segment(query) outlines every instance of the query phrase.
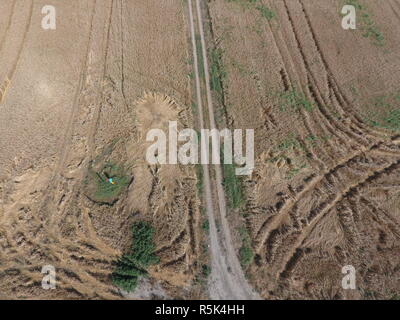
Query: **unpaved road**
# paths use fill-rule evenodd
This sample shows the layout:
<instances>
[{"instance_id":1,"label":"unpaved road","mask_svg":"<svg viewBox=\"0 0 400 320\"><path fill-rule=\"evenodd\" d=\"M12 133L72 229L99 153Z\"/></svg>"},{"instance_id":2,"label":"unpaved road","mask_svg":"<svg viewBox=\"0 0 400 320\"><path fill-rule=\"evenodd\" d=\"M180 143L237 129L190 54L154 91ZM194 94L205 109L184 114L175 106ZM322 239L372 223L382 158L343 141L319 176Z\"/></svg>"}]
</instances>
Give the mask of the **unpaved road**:
<instances>
[{"instance_id":1,"label":"unpaved road","mask_svg":"<svg viewBox=\"0 0 400 320\"><path fill-rule=\"evenodd\" d=\"M217 165L213 166L215 170L215 179L211 182L208 165L203 165L204 177L204 187L207 213L210 227L210 242L211 262L212 270L209 282L209 293L211 299L236 299L240 300L251 299L260 299L258 295L249 285L245 277L234 249L228 222L226 218L226 205L221 166ZM216 128L213 104L211 94L209 68L207 58L206 46L204 34L203 23L200 1L196 0L195 6L196 8L197 19L204 65L206 97L209 117L209 125L210 129ZM199 112L199 121L201 128L204 128L204 113L198 64L199 59L197 54L195 36L196 38L193 10L193 2L189 0L189 8L190 28L193 47L197 101ZM212 188L213 184L217 192L218 206L213 203ZM221 222L221 235L217 230L215 221L217 212Z\"/></svg>"}]
</instances>

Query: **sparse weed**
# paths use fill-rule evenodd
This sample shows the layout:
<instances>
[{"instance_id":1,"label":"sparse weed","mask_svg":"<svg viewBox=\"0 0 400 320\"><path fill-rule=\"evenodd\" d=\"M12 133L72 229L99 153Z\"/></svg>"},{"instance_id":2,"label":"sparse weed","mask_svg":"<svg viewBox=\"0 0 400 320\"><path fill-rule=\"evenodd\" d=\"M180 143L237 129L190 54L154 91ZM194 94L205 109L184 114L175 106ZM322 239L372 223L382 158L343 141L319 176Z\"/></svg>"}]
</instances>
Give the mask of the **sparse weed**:
<instances>
[{"instance_id":1,"label":"sparse weed","mask_svg":"<svg viewBox=\"0 0 400 320\"><path fill-rule=\"evenodd\" d=\"M203 266L202 264L202 273L203 277L207 278L211 273L211 267L208 265L204 264Z\"/></svg>"},{"instance_id":2,"label":"sparse weed","mask_svg":"<svg viewBox=\"0 0 400 320\"><path fill-rule=\"evenodd\" d=\"M205 264L201 265L201 272L199 272L196 276L194 280L194 282L201 285L205 285L207 281L207 279L211 273L211 268L208 264Z\"/></svg>"},{"instance_id":3,"label":"sparse weed","mask_svg":"<svg viewBox=\"0 0 400 320\"><path fill-rule=\"evenodd\" d=\"M202 229L207 232L209 232L209 227L210 229L209 225L209 221L207 220L205 220L202 225Z\"/></svg>"},{"instance_id":4,"label":"sparse weed","mask_svg":"<svg viewBox=\"0 0 400 320\"><path fill-rule=\"evenodd\" d=\"M223 83L227 76L227 74L224 67L223 68L222 57L223 53L222 49L218 48L215 48L211 50L210 59L211 57L211 75L210 73L211 79L211 89L220 94L221 96L223 93Z\"/></svg>"},{"instance_id":5,"label":"sparse weed","mask_svg":"<svg viewBox=\"0 0 400 320\"><path fill-rule=\"evenodd\" d=\"M274 13L271 9L264 5L259 5L255 7L260 12L262 17L268 20L270 20L274 18L275 16L275 11Z\"/></svg>"},{"instance_id":6,"label":"sparse weed","mask_svg":"<svg viewBox=\"0 0 400 320\"><path fill-rule=\"evenodd\" d=\"M261 16L266 19L269 20L273 19L276 15L274 11L273 11L268 7L263 4L260 0L224 0L227 2L236 3L246 9L254 9L260 12Z\"/></svg>"},{"instance_id":7,"label":"sparse weed","mask_svg":"<svg viewBox=\"0 0 400 320\"><path fill-rule=\"evenodd\" d=\"M243 205L245 200L244 197L242 184L240 176L236 176L235 167L233 164L224 164L223 166L224 178L224 182L223 182L227 195L229 202L230 207L235 208L239 208Z\"/></svg>"},{"instance_id":8,"label":"sparse weed","mask_svg":"<svg viewBox=\"0 0 400 320\"><path fill-rule=\"evenodd\" d=\"M302 149L302 147L299 141L295 137L291 136L288 138L287 138L280 143L276 149L284 151L289 150Z\"/></svg>"},{"instance_id":9,"label":"sparse weed","mask_svg":"<svg viewBox=\"0 0 400 320\"><path fill-rule=\"evenodd\" d=\"M301 170L307 167L307 165L308 164L304 163L302 164L298 167L293 168L289 170L286 176L286 179L289 180L290 180L299 173L300 173Z\"/></svg>"},{"instance_id":10,"label":"sparse weed","mask_svg":"<svg viewBox=\"0 0 400 320\"><path fill-rule=\"evenodd\" d=\"M254 252L251 245L251 239L248 231L245 227L241 227L239 230L240 235L242 240L242 245L239 251L239 255L241 264L243 267L247 267L253 260L254 256Z\"/></svg>"},{"instance_id":11,"label":"sparse weed","mask_svg":"<svg viewBox=\"0 0 400 320\"><path fill-rule=\"evenodd\" d=\"M204 182L203 181L203 169L201 165L199 164L195 165L196 171L197 180L196 187L198 194L198 195L202 195Z\"/></svg>"},{"instance_id":12,"label":"sparse weed","mask_svg":"<svg viewBox=\"0 0 400 320\"><path fill-rule=\"evenodd\" d=\"M388 115L384 118L382 123L381 124L382 127L392 130L396 131L400 131L400 109L395 109L390 111L389 111Z\"/></svg>"},{"instance_id":13,"label":"sparse weed","mask_svg":"<svg viewBox=\"0 0 400 320\"><path fill-rule=\"evenodd\" d=\"M304 93L300 92L295 89L290 90L292 91L288 91L280 94L280 107L281 111L287 111L288 109L293 110L299 110L304 109L307 111L312 111L314 107L313 103L307 99Z\"/></svg>"},{"instance_id":14,"label":"sparse weed","mask_svg":"<svg viewBox=\"0 0 400 320\"><path fill-rule=\"evenodd\" d=\"M309 158L313 156L307 148L313 148L317 146L317 144L323 144L331 138L330 136L320 136L310 135L304 138L304 140L293 134L291 134L275 146L272 150L273 156L267 161L273 163L279 168L283 167L282 163L286 165L287 169L285 179L290 180L299 173L300 173L302 169L307 168L309 164Z\"/></svg>"},{"instance_id":15,"label":"sparse weed","mask_svg":"<svg viewBox=\"0 0 400 320\"><path fill-rule=\"evenodd\" d=\"M385 39L382 33L378 27L375 23L373 19L373 14L369 12L367 6L363 5L357 0L346 0L344 4L347 5L353 5L358 12L359 22L359 26L362 31L362 35L363 37L372 39L374 44L378 46L384 46L385 42Z\"/></svg>"},{"instance_id":16,"label":"sparse weed","mask_svg":"<svg viewBox=\"0 0 400 320\"><path fill-rule=\"evenodd\" d=\"M196 35L195 37L197 54L198 60L198 66L199 76L200 78L204 78L205 77L204 66L204 59L202 51L202 47L200 35Z\"/></svg>"},{"instance_id":17,"label":"sparse weed","mask_svg":"<svg viewBox=\"0 0 400 320\"><path fill-rule=\"evenodd\" d=\"M385 95L381 95L373 99L372 103L369 104L369 110L366 117L367 122L372 126L386 129L398 132L400 129L400 92Z\"/></svg>"}]
</instances>

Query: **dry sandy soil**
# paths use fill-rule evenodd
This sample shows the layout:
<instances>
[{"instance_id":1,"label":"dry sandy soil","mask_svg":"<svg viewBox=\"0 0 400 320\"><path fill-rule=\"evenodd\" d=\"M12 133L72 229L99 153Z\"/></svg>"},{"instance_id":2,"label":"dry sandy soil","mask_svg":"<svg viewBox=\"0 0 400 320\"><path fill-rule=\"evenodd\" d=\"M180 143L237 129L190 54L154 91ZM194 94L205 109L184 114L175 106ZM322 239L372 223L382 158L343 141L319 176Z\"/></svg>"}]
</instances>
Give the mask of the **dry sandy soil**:
<instances>
[{"instance_id":1,"label":"dry sandy soil","mask_svg":"<svg viewBox=\"0 0 400 320\"><path fill-rule=\"evenodd\" d=\"M178 165L150 166L145 160L147 130L152 127L166 129L170 120L177 121L180 128L197 126L197 117L192 107L194 99L193 62L187 2L179 0L3 0L0 7L0 299L116 299L124 297L109 279L118 257L129 248L132 238L130 227L134 221L149 221L155 228L156 253L161 262L149 269L150 279L142 282L142 291L127 298L202 298L208 295L203 282L196 281L208 259L201 194L197 190L198 178L195 167ZM220 128L255 128L256 169L242 181L244 200L239 208L229 209L228 217L236 251L246 244L253 256L244 267L249 282L264 299L373 299L398 298L400 293L400 114L400 33L400 0L357 0L363 7L358 30L344 31L341 27L341 0L202 0L211 76L221 87L212 85L217 124ZM92 188L93 171L100 171L108 162L122 168L129 182L121 194L113 200L102 201L94 196ZM43 5L54 5L57 9L57 30L45 31L41 27ZM57 290L42 290L42 265L53 265L57 272ZM357 290L343 290L341 268L352 264L356 270ZM371 27L369 37L362 36L367 26Z\"/></svg>"}]
</instances>

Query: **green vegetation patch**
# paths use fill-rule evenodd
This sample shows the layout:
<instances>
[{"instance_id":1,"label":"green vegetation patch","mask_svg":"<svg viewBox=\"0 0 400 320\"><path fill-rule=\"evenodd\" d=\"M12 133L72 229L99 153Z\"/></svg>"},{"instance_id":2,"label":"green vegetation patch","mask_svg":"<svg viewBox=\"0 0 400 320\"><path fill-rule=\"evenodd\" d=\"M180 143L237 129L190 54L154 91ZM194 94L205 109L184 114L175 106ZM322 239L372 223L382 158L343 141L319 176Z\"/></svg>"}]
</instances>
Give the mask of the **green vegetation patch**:
<instances>
[{"instance_id":1,"label":"green vegetation patch","mask_svg":"<svg viewBox=\"0 0 400 320\"><path fill-rule=\"evenodd\" d=\"M286 177L284 177L288 180L290 180L294 177L301 172L302 169L307 168L307 163L302 163L297 167L291 168L287 173Z\"/></svg>"},{"instance_id":2,"label":"green vegetation patch","mask_svg":"<svg viewBox=\"0 0 400 320\"><path fill-rule=\"evenodd\" d=\"M224 186L228 199L229 206L232 208L240 208L244 204L245 200L242 183L240 176L236 176L235 167L233 164L223 164L224 179L224 183L223 181Z\"/></svg>"},{"instance_id":3,"label":"green vegetation patch","mask_svg":"<svg viewBox=\"0 0 400 320\"><path fill-rule=\"evenodd\" d=\"M204 182L203 173L203 169L201 164L197 164L195 165L196 171L196 175L197 179L196 188L199 196L201 196L203 192Z\"/></svg>"},{"instance_id":4,"label":"green vegetation patch","mask_svg":"<svg viewBox=\"0 0 400 320\"><path fill-rule=\"evenodd\" d=\"M203 266L202 264L202 277L203 275L206 279L211 273L211 267L208 265L204 264Z\"/></svg>"},{"instance_id":5,"label":"green vegetation patch","mask_svg":"<svg viewBox=\"0 0 400 320\"><path fill-rule=\"evenodd\" d=\"M239 229L239 231L242 241L242 245L239 251L239 255L241 264L244 267L248 267L246 266L250 265L253 260L254 256L254 252L251 245L251 239L247 229L243 227Z\"/></svg>"},{"instance_id":6,"label":"green vegetation patch","mask_svg":"<svg viewBox=\"0 0 400 320\"><path fill-rule=\"evenodd\" d=\"M207 220L205 220L202 225L202 229L208 233L209 231L210 226L209 225L209 221Z\"/></svg>"},{"instance_id":7,"label":"green vegetation patch","mask_svg":"<svg viewBox=\"0 0 400 320\"><path fill-rule=\"evenodd\" d=\"M259 0L225 0L226 2L235 3L246 9L254 9L260 12L261 16L266 19L269 20L273 19L276 16L275 12L265 5Z\"/></svg>"},{"instance_id":8,"label":"green vegetation patch","mask_svg":"<svg viewBox=\"0 0 400 320\"><path fill-rule=\"evenodd\" d=\"M220 94L221 96L223 93L223 83L226 79L227 77L227 73L223 66L222 60L223 50L220 48L215 48L210 51L211 64L211 75L210 73L211 79L210 78L211 84L211 89Z\"/></svg>"},{"instance_id":9,"label":"green vegetation patch","mask_svg":"<svg viewBox=\"0 0 400 320\"><path fill-rule=\"evenodd\" d=\"M274 12L268 7L264 5L259 5L255 7L260 13L262 17L268 20L271 20L276 16Z\"/></svg>"},{"instance_id":10,"label":"green vegetation patch","mask_svg":"<svg viewBox=\"0 0 400 320\"><path fill-rule=\"evenodd\" d=\"M292 89L292 90L282 93L279 96L279 104L281 111L294 110L298 111L299 110L303 109L307 111L312 111L314 107L314 104L310 101L307 98L304 93L300 92L295 89Z\"/></svg>"},{"instance_id":11,"label":"green vegetation patch","mask_svg":"<svg viewBox=\"0 0 400 320\"><path fill-rule=\"evenodd\" d=\"M199 273L196 276L194 280L194 282L201 285L205 285L209 276L211 273L211 267L207 264L203 264L202 266L201 264L201 269Z\"/></svg>"},{"instance_id":12,"label":"green vegetation patch","mask_svg":"<svg viewBox=\"0 0 400 320\"><path fill-rule=\"evenodd\" d=\"M202 49L201 39L200 35L196 35L195 37L197 54L198 60L198 66L199 76L200 78L204 78L205 77L204 66L204 59Z\"/></svg>"},{"instance_id":13,"label":"green vegetation patch","mask_svg":"<svg viewBox=\"0 0 400 320\"><path fill-rule=\"evenodd\" d=\"M375 120L369 120L370 124L376 127L378 127L388 129L394 131L400 131L400 109L395 109L390 111L389 111L386 116L381 119Z\"/></svg>"},{"instance_id":14,"label":"green vegetation patch","mask_svg":"<svg viewBox=\"0 0 400 320\"><path fill-rule=\"evenodd\" d=\"M116 201L120 195L126 188L130 183L131 179L125 174L123 167L116 165L110 162L108 162L98 170L90 167L89 172L86 182L88 187L88 196L94 201L101 203L108 203L110 204Z\"/></svg>"},{"instance_id":15,"label":"green vegetation patch","mask_svg":"<svg viewBox=\"0 0 400 320\"><path fill-rule=\"evenodd\" d=\"M386 95L382 95L375 97L372 101L367 104L366 121L371 125L375 127L387 129L396 132L400 132L400 92L395 93L390 93Z\"/></svg>"},{"instance_id":16,"label":"green vegetation patch","mask_svg":"<svg viewBox=\"0 0 400 320\"><path fill-rule=\"evenodd\" d=\"M285 179L290 180L293 178L303 170L309 166L309 161L312 156L311 149L317 146L322 146L332 137L328 136L323 136L309 135L303 138L292 133L276 144L272 150L272 156L267 161L276 164L283 162L284 160L286 171Z\"/></svg>"},{"instance_id":17,"label":"green vegetation patch","mask_svg":"<svg viewBox=\"0 0 400 320\"><path fill-rule=\"evenodd\" d=\"M133 242L129 252L121 257L117 262L117 266L112 275L112 280L115 285L124 290L130 292L134 290L138 283L139 277L143 276L144 277L148 275L147 268L151 265L159 263L159 258L154 254L155 246L153 239L155 230L148 222L137 222L132 226Z\"/></svg>"},{"instance_id":18,"label":"green vegetation patch","mask_svg":"<svg viewBox=\"0 0 400 320\"><path fill-rule=\"evenodd\" d=\"M400 131L400 109L397 109L389 111L388 115L383 119L383 126L389 129L396 131Z\"/></svg>"},{"instance_id":19,"label":"green vegetation patch","mask_svg":"<svg viewBox=\"0 0 400 320\"><path fill-rule=\"evenodd\" d=\"M281 142L278 144L277 149L283 151L290 150L303 149L303 147L298 139L292 135L290 135L290 136L286 138Z\"/></svg>"}]
</instances>

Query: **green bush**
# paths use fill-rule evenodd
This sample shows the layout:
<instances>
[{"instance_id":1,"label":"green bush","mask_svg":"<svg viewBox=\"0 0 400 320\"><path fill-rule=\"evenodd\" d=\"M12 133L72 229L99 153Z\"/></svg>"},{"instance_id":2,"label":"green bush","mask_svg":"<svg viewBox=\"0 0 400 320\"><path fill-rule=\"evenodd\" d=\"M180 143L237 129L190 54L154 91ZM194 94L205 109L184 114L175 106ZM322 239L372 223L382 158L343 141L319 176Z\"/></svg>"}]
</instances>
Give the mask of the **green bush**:
<instances>
[{"instance_id":1,"label":"green bush","mask_svg":"<svg viewBox=\"0 0 400 320\"><path fill-rule=\"evenodd\" d=\"M243 266L247 266L248 265L252 262L254 255L253 251L251 247L246 245L246 246L241 247L239 253L240 257L240 261Z\"/></svg>"},{"instance_id":2,"label":"green bush","mask_svg":"<svg viewBox=\"0 0 400 320\"><path fill-rule=\"evenodd\" d=\"M202 274L206 279L211 273L211 267L208 265L204 264L203 266L202 264Z\"/></svg>"},{"instance_id":3,"label":"green bush","mask_svg":"<svg viewBox=\"0 0 400 320\"><path fill-rule=\"evenodd\" d=\"M118 260L116 268L112 275L112 280L115 285L128 292L133 291L136 287L140 276L147 276L147 269L150 265L159 263L159 258L154 253L155 249L155 245L153 241L154 233L154 229L148 222L137 222L132 226L133 242L129 253L124 255Z\"/></svg>"},{"instance_id":4,"label":"green bush","mask_svg":"<svg viewBox=\"0 0 400 320\"><path fill-rule=\"evenodd\" d=\"M207 232L209 232L209 227L210 229L209 225L209 221L207 220L205 220L202 225L202 229Z\"/></svg>"}]
</instances>

